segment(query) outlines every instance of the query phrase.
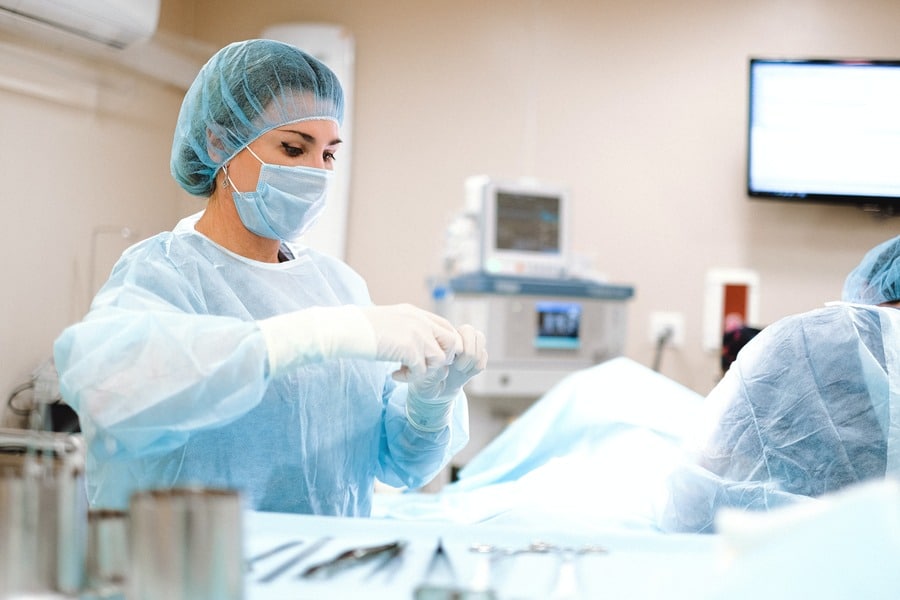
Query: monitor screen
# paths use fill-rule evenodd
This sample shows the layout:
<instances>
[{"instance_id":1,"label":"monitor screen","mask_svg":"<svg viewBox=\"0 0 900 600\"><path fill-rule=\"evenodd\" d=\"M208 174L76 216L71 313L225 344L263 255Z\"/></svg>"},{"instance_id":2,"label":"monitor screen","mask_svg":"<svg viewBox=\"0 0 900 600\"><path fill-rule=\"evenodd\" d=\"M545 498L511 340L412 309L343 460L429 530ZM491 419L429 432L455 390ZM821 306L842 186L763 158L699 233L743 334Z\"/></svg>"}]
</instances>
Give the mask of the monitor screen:
<instances>
[{"instance_id":1,"label":"monitor screen","mask_svg":"<svg viewBox=\"0 0 900 600\"><path fill-rule=\"evenodd\" d=\"M536 348L549 349L578 349L580 345L580 325L582 310L580 304L575 302L547 301L540 301L536 303L537 329L534 344Z\"/></svg>"},{"instance_id":2,"label":"monitor screen","mask_svg":"<svg viewBox=\"0 0 900 600\"><path fill-rule=\"evenodd\" d=\"M477 216L479 244L479 270L494 275L512 275L557 278L566 276L571 259L569 236L571 213L570 197L566 188L533 179L499 180L483 176L473 176L466 180L467 206L470 213Z\"/></svg>"},{"instance_id":3,"label":"monitor screen","mask_svg":"<svg viewBox=\"0 0 900 600\"><path fill-rule=\"evenodd\" d=\"M560 198L556 196L498 191L497 195L496 236L496 248L506 250L528 251L543 253L560 253Z\"/></svg>"},{"instance_id":4,"label":"monitor screen","mask_svg":"<svg viewBox=\"0 0 900 600\"><path fill-rule=\"evenodd\" d=\"M750 196L826 202L900 206L900 61L802 60L750 59L747 173L747 189Z\"/></svg>"}]
</instances>

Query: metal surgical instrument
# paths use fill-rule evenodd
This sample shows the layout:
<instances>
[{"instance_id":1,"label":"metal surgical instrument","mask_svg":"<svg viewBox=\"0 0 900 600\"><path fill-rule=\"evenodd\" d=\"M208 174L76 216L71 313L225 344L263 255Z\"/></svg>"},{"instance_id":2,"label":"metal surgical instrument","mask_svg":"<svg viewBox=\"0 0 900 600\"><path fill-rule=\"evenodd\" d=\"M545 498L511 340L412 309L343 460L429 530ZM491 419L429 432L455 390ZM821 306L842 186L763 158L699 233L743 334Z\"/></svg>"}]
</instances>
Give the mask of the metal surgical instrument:
<instances>
[{"instance_id":1,"label":"metal surgical instrument","mask_svg":"<svg viewBox=\"0 0 900 600\"><path fill-rule=\"evenodd\" d=\"M302 540L294 540L279 545L258 554L246 560L247 569L248 571L252 570L253 564L259 561L270 557L282 551L296 546L302 544Z\"/></svg>"},{"instance_id":2,"label":"metal surgical instrument","mask_svg":"<svg viewBox=\"0 0 900 600\"><path fill-rule=\"evenodd\" d=\"M304 559L312 555L330 541L331 537L323 537L318 539L308 546L300 550L297 554L262 577L257 581L260 583L270 583L287 571L292 568Z\"/></svg>"},{"instance_id":3,"label":"metal surgical instrument","mask_svg":"<svg viewBox=\"0 0 900 600\"><path fill-rule=\"evenodd\" d=\"M382 555L388 561L400 555L407 545L405 541L399 540L390 543L372 546L352 548L341 553L331 559L313 565L307 568L300 576L304 578L312 577L317 575L355 566L365 563Z\"/></svg>"}]
</instances>

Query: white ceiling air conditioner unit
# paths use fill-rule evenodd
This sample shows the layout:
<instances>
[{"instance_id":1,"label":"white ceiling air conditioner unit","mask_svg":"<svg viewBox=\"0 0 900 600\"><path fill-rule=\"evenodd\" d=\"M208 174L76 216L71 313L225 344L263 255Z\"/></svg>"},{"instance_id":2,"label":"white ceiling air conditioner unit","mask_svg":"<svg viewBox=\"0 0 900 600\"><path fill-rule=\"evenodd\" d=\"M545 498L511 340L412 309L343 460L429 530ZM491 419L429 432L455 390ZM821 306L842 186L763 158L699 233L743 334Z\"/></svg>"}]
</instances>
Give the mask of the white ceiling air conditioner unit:
<instances>
[{"instance_id":1,"label":"white ceiling air conditioner unit","mask_svg":"<svg viewBox=\"0 0 900 600\"><path fill-rule=\"evenodd\" d=\"M135 43L149 39L155 32L158 24L160 0L0 0L0 24L3 28L47 42L97 44L119 49L125 48Z\"/></svg>"}]
</instances>

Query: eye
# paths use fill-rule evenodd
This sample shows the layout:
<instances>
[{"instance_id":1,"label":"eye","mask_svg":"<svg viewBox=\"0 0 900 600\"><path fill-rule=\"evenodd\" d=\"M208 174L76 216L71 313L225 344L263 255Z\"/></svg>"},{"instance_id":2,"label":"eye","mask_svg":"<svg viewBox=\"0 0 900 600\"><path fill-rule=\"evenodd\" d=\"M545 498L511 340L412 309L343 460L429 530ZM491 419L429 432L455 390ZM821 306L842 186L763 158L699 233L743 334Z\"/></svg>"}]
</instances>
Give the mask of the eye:
<instances>
[{"instance_id":1,"label":"eye","mask_svg":"<svg viewBox=\"0 0 900 600\"><path fill-rule=\"evenodd\" d=\"M286 142L282 142L282 147L286 155L290 157L297 157L303 154L304 152L303 148L293 146Z\"/></svg>"},{"instance_id":2,"label":"eye","mask_svg":"<svg viewBox=\"0 0 900 600\"><path fill-rule=\"evenodd\" d=\"M327 151L327 150L323 153L323 157L326 161L331 162L335 160L336 160L335 153L332 151Z\"/></svg>"}]
</instances>

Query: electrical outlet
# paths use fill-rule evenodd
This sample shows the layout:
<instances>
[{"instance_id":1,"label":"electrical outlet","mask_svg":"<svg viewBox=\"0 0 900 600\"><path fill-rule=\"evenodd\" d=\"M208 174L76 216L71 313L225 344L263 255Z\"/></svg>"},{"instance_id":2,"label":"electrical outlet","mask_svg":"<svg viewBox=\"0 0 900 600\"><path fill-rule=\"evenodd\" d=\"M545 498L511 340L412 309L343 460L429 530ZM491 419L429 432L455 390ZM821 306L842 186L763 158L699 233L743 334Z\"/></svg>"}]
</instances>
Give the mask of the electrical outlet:
<instances>
[{"instance_id":1,"label":"electrical outlet","mask_svg":"<svg viewBox=\"0 0 900 600\"><path fill-rule=\"evenodd\" d=\"M665 312L659 311L650 313L650 341L654 346L658 344L661 337L667 331L671 331L668 339L666 345L672 347L682 347L684 343L684 314L676 312Z\"/></svg>"}]
</instances>

